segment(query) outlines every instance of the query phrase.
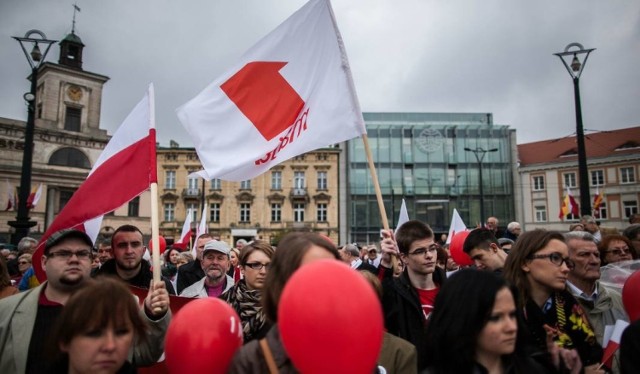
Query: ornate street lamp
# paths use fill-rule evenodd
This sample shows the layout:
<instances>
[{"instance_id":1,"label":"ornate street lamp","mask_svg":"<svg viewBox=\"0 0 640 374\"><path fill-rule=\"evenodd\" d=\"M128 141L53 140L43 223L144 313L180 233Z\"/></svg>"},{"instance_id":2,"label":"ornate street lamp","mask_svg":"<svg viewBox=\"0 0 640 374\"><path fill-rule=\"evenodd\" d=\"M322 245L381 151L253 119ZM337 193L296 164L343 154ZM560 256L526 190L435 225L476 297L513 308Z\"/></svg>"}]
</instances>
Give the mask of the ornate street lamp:
<instances>
[{"instance_id":1,"label":"ornate street lamp","mask_svg":"<svg viewBox=\"0 0 640 374\"><path fill-rule=\"evenodd\" d=\"M30 228L35 226L36 222L30 221L29 210L27 203L31 188L32 163L33 153L33 142L35 126L35 109L36 99L37 77L38 70L44 60L51 46L57 40L48 40L43 32L38 30L29 30L24 37L12 37L18 41L31 67L31 73L30 77L31 85L30 91L23 96L27 104L28 112L27 125L25 131L25 140L21 174L20 188L18 196L18 208L16 220L7 223L15 229L15 233L12 237L12 243L17 244L23 237L27 236ZM32 45L32 52L27 52L26 46ZM40 46L44 46L44 53L41 51Z\"/></svg>"},{"instance_id":2,"label":"ornate street lamp","mask_svg":"<svg viewBox=\"0 0 640 374\"><path fill-rule=\"evenodd\" d=\"M592 214L589 186L589 179L583 128L579 86L579 80L589 55L595 49L586 49L579 43L570 43L562 53L555 53L561 60L572 78L574 86L575 107L576 117L576 133L578 152L579 183L580 191L580 205L581 215L588 215ZM570 65L565 58L572 57ZM579 58L584 54L584 60L581 62Z\"/></svg>"},{"instance_id":3,"label":"ornate street lamp","mask_svg":"<svg viewBox=\"0 0 640 374\"><path fill-rule=\"evenodd\" d=\"M483 181L483 174L482 163L486 153L493 152L497 152L499 148L494 148L487 150L480 147L474 149L468 148L464 148L465 151L474 153L478 164L479 170L479 183L480 205L480 220L482 226L484 223L484 204Z\"/></svg>"}]
</instances>

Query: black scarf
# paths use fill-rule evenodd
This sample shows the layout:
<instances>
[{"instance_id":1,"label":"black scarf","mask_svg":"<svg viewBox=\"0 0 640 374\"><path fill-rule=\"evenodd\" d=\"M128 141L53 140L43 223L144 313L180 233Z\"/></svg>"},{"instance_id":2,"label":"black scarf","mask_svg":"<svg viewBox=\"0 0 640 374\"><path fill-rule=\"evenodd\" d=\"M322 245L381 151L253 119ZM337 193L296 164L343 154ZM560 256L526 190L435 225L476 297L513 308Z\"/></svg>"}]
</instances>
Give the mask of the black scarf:
<instances>
[{"instance_id":1,"label":"black scarf","mask_svg":"<svg viewBox=\"0 0 640 374\"><path fill-rule=\"evenodd\" d=\"M268 328L267 322L262 309L261 298L261 294L260 290L249 290L244 279L242 279L235 285L220 297L232 306L238 314L241 320L243 331L244 343L257 338L263 337Z\"/></svg>"}]
</instances>

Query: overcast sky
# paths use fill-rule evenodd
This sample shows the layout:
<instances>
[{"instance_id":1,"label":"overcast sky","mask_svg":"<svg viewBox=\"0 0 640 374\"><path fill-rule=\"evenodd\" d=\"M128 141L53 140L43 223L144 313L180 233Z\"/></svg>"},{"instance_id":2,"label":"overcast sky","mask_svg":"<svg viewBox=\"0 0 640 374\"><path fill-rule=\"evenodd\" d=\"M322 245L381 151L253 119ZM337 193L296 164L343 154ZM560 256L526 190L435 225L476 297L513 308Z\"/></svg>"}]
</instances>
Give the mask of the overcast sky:
<instances>
[{"instance_id":1,"label":"overcast sky","mask_svg":"<svg viewBox=\"0 0 640 374\"><path fill-rule=\"evenodd\" d=\"M362 109L368 112L493 112L495 123L508 125L517 130L518 144L572 135L575 131L573 86L569 75L554 52L562 52L570 42L579 42L586 48L598 48L590 56L580 83L585 129L601 131L640 125L640 1L634 0L483 0L333 0L332 5L345 43ZM112 134L133 107L142 97L149 82L155 83L158 140L165 147L171 138L184 146L193 145L175 114L175 109L190 99L226 70L251 46L304 4L306 0L76 0L81 11L76 18L76 33L84 41L83 69L110 77L104 88L101 127ZM51 39L60 40L72 30L73 0L0 0L0 117L26 120L26 108L21 95L29 90L29 66L18 44L10 36L23 36L28 29L40 29ZM55 45L46 58L57 63L60 49Z\"/></svg>"}]
</instances>

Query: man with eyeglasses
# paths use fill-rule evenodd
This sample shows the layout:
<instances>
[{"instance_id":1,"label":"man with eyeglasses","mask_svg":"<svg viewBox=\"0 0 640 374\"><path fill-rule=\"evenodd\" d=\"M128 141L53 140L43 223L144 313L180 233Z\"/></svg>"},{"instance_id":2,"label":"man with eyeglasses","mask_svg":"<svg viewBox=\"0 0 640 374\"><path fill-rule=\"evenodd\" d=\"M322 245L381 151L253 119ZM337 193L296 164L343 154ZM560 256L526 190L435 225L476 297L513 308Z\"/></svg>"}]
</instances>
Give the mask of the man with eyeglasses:
<instances>
[{"instance_id":1,"label":"man with eyeglasses","mask_svg":"<svg viewBox=\"0 0 640 374\"><path fill-rule=\"evenodd\" d=\"M230 247L225 241L211 240L205 244L202 254L201 266L205 276L197 282L186 288L180 294L180 296L187 297L201 298L210 297L218 297L234 286L234 279L226 273L230 263Z\"/></svg>"},{"instance_id":2,"label":"man with eyeglasses","mask_svg":"<svg viewBox=\"0 0 640 374\"><path fill-rule=\"evenodd\" d=\"M50 236L45 243L41 264L48 279L37 287L25 292L0 300L0 373L38 373L49 372L52 364L47 354L47 343L52 328L70 296L77 290L85 286L90 278L92 255L92 241L85 233L75 230L61 230ZM164 337L170 321L169 300L166 290L160 285L149 292L144 302L144 306L140 312L149 325L149 335L146 343L136 343L129 355L129 360L139 366L151 365L157 361L162 354L164 347Z\"/></svg>"},{"instance_id":3,"label":"man with eyeglasses","mask_svg":"<svg viewBox=\"0 0 640 374\"><path fill-rule=\"evenodd\" d=\"M600 276L600 254L593 236L587 232L574 231L563 234L569 251L569 257L575 265L569 270L567 288L576 298L586 312L593 327L598 343L602 344L605 325L615 325L616 320L620 319L628 321L628 317L624 309L620 293L614 290L608 289L599 282Z\"/></svg>"},{"instance_id":4,"label":"man with eyeglasses","mask_svg":"<svg viewBox=\"0 0 640 374\"><path fill-rule=\"evenodd\" d=\"M383 232L384 237L381 243L382 256L379 269L379 275L382 279L383 295L383 306L385 326L388 332L406 340L413 344L419 353L425 351L427 321L433 309L435 298L446 275L444 271L436 265L438 247L434 240L434 234L430 227L424 223L416 220L410 220L401 225L395 234L391 230ZM392 256L397 256L406 266L404 272L398 277L393 277L393 273L391 260ZM418 371L425 369L427 364L423 355L418 355Z\"/></svg>"},{"instance_id":5,"label":"man with eyeglasses","mask_svg":"<svg viewBox=\"0 0 640 374\"><path fill-rule=\"evenodd\" d=\"M149 262L143 259L146 248L143 242L143 235L138 227L131 225L123 225L116 229L111 239L111 249L113 258L105 262L95 274L102 275L116 276L130 285L141 288L148 289L153 278L153 274ZM171 282L168 278L161 276L162 280L165 284L165 288L171 295L175 295L175 291Z\"/></svg>"}]
</instances>

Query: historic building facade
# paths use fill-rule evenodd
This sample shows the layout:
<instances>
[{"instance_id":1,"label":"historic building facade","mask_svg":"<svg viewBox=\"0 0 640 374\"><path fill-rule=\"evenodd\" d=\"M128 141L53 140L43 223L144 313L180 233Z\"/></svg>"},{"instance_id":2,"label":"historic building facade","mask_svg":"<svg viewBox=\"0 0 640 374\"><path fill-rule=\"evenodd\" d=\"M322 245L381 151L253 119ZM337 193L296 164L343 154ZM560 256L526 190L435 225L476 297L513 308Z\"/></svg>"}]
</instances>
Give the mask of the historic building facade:
<instances>
[{"instance_id":1,"label":"historic building facade","mask_svg":"<svg viewBox=\"0 0 640 374\"><path fill-rule=\"evenodd\" d=\"M72 32L59 43L60 51L58 63L44 62L38 72L35 105L35 128L31 186L34 191L42 184L41 198L30 211L30 218L37 223L30 231L30 236L39 238L87 176L110 138L105 130L100 129L100 116L103 87L109 77L83 70L82 52L84 45L79 37ZM0 118L0 191L5 207L10 190L17 197L21 173L26 125L24 121ZM138 224L143 230L149 230L150 198L147 192L125 206L106 216L103 222L103 233L107 235L122 223ZM12 230L6 223L15 219L16 211L6 211L4 206L0 216L0 242L9 242Z\"/></svg>"},{"instance_id":2,"label":"historic building facade","mask_svg":"<svg viewBox=\"0 0 640 374\"><path fill-rule=\"evenodd\" d=\"M170 147L157 149L159 186L160 232L170 243L179 237L188 212L192 212L192 228L196 228L202 218L203 208L208 232L231 244L240 239L261 239L276 244L281 236L290 231L312 231L327 235L335 241L339 241L338 206L338 160L340 156L340 148L324 148L301 155L288 160L253 179L240 182L231 182L218 179L206 181L198 177L189 177L191 173L202 169L195 148L182 148L172 142Z\"/></svg>"},{"instance_id":3,"label":"historic building facade","mask_svg":"<svg viewBox=\"0 0 640 374\"><path fill-rule=\"evenodd\" d=\"M523 214L521 221L525 230L540 228L567 231L570 224L577 221L580 217L570 215L560 218L560 208L564 196L570 191L579 204L580 196L576 137L561 138L518 145L520 194L522 198L519 202ZM640 190L639 170L640 164L640 127L629 128L588 134L585 138L591 204L593 209L596 194L603 195L602 204L592 213L600 222L602 227L614 228L620 230L628 226L628 216L639 212Z\"/></svg>"}]
</instances>

